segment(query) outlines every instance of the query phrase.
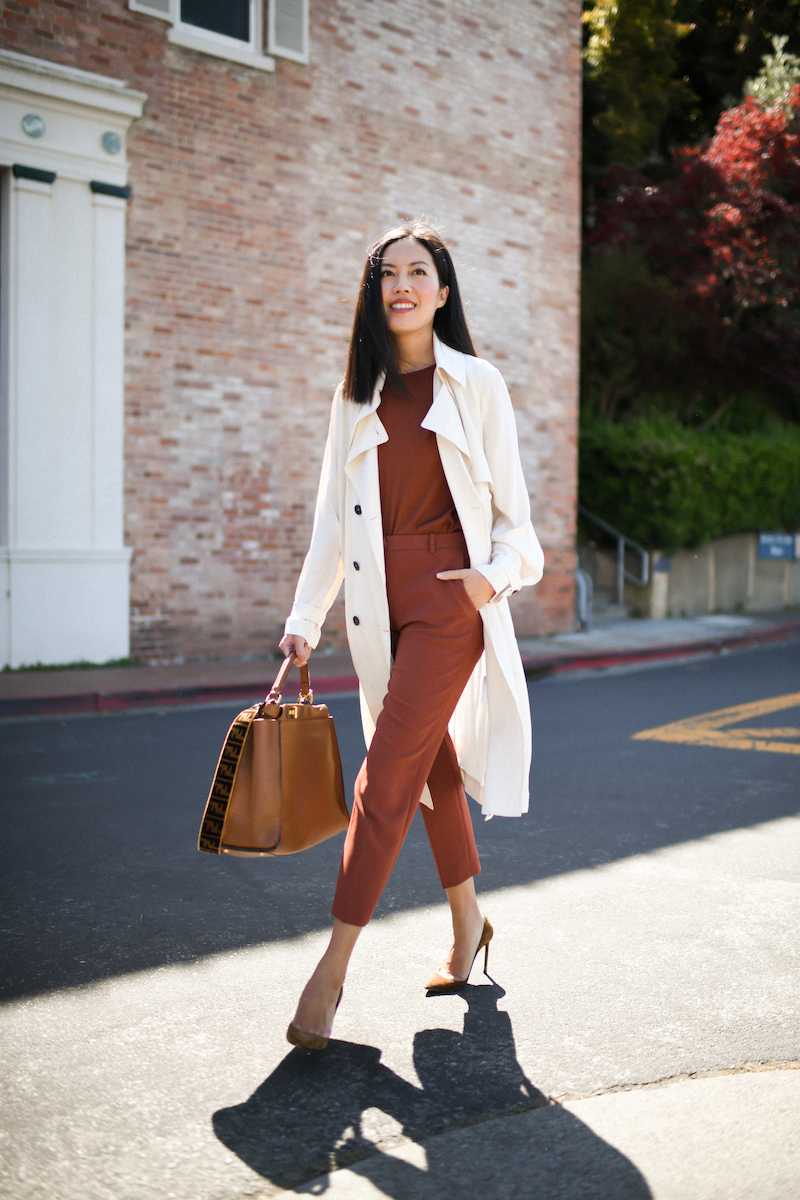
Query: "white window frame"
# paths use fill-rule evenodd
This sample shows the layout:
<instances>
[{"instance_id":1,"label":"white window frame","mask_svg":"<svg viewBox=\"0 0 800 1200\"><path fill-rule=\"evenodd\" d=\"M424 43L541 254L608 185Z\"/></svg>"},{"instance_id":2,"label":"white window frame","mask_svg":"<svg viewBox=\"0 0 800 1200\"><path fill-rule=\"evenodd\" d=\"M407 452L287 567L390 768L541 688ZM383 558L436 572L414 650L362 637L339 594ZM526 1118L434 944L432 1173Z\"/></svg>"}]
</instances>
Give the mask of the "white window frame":
<instances>
[{"instance_id":1,"label":"white window frame","mask_svg":"<svg viewBox=\"0 0 800 1200\"><path fill-rule=\"evenodd\" d=\"M167 0L166 11L159 11L143 0L128 0L128 9L167 21L170 25L167 37L171 43L214 56L242 63L261 70L275 71L274 57L280 57L304 64L309 62L309 0L301 0L303 11L303 53L279 45L275 36L277 0L250 0L250 39L248 43L180 21L180 0ZM266 41L269 53L265 53L263 49Z\"/></svg>"},{"instance_id":2,"label":"white window frame","mask_svg":"<svg viewBox=\"0 0 800 1200\"><path fill-rule=\"evenodd\" d=\"M260 65L262 69L274 70L274 62L264 54L262 48L264 44L261 16L263 5L259 0L249 0L249 21L250 37L248 43L180 20L180 0L170 0L173 11L171 28L168 33L168 40L173 43L214 55L253 65Z\"/></svg>"}]
</instances>

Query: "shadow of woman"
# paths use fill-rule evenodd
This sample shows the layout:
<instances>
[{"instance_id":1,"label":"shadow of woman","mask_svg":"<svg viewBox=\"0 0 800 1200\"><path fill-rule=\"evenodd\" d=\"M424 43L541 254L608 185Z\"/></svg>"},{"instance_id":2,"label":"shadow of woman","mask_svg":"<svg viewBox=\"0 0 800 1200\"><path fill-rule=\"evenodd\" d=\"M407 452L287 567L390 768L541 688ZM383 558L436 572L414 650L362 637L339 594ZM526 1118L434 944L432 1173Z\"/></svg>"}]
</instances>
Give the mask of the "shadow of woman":
<instances>
[{"instance_id":1,"label":"shadow of woman","mask_svg":"<svg viewBox=\"0 0 800 1200\"><path fill-rule=\"evenodd\" d=\"M598 1196L605 1200L650 1200L651 1192L635 1166L559 1105L549 1106L546 1096L529 1081L518 1061L510 1017L496 1007L504 989L494 984L468 987L460 994L468 1005L462 1033L442 1028L419 1031L414 1038L413 1061L421 1086L412 1085L380 1062L381 1050L371 1046L331 1040L325 1053L317 1056L293 1049L246 1102L214 1113L213 1126L218 1139L258 1173L280 1188L294 1188L318 1175L367 1159L358 1174L368 1174L384 1193L399 1200L420 1200L425 1194L442 1195L441 1186L453 1183L452 1153L442 1152L448 1139L426 1142L427 1171L381 1151L363 1114L377 1109L401 1125L403 1136L414 1141L503 1114L541 1108L542 1135L526 1139L525 1179L538 1178L538 1187L521 1194L548 1197ZM506 1163L492 1151L486 1165L501 1177ZM501 1189L497 1194L517 1195ZM325 1189L323 1181L313 1191Z\"/></svg>"}]
</instances>

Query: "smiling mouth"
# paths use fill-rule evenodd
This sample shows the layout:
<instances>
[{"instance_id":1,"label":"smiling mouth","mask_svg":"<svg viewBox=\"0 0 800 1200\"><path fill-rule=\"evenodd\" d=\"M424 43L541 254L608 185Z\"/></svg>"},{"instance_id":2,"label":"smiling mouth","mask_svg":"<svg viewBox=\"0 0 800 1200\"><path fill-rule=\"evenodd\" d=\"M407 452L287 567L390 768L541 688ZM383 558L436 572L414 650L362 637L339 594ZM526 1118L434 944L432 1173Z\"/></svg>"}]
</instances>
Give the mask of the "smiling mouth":
<instances>
[{"instance_id":1,"label":"smiling mouth","mask_svg":"<svg viewBox=\"0 0 800 1200\"><path fill-rule=\"evenodd\" d=\"M395 302L389 305L392 311L410 311L416 306L412 303L406 302Z\"/></svg>"}]
</instances>

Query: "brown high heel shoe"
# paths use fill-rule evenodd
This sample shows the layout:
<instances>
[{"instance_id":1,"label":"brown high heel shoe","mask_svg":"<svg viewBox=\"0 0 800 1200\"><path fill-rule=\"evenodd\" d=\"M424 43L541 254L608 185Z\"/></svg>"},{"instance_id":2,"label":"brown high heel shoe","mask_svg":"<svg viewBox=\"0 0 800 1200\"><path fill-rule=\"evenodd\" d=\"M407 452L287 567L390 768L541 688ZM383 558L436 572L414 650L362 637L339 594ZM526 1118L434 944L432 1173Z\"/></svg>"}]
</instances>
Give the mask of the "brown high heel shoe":
<instances>
[{"instance_id":1,"label":"brown high heel shoe","mask_svg":"<svg viewBox=\"0 0 800 1200\"><path fill-rule=\"evenodd\" d=\"M288 1041L293 1045L307 1050L320 1051L326 1048L330 1037L305 1030L290 1022L286 1036ZM334 1011L338 1010L343 994L343 987L341 987Z\"/></svg>"},{"instance_id":2,"label":"brown high heel shoe","mask_svg":"<svg viewBox=\"0 0 800 1200\"><path fill-rule=\"evenodd\" d=\"M425 986L429 993L438 994L445 994L457 992L468 984L469 975L480 950L485 947L484 974L488 973L488 960L489 944L493 936L493 928L488 918L484 914L484 924L481 936L466 978L460 979L453 976L444 976L437 971L431 979Z\"/></svg>"}]
</instances>

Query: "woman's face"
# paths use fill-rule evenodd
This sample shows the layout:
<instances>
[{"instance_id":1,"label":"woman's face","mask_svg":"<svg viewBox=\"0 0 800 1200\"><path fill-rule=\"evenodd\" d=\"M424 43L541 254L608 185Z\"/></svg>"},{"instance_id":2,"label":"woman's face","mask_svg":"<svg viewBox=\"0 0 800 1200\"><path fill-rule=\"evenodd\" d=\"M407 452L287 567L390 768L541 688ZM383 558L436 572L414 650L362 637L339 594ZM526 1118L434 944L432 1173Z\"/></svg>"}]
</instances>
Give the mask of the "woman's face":
<instances>
[{"instance_id":1,"label":"woman's face","mask_svg":"<svg viewBox=\"0 0 800 1200\"><path fill-rule=\"evenodd\" d=\"M381 283L384 312L390 334L400 337L409 334L417 334L429 328L432 332L434 315L446 302L449 289L441 286L435 265L427 248L411 237L390 244L383 255L381 267Z\"/></svg>"}]
</instances>

